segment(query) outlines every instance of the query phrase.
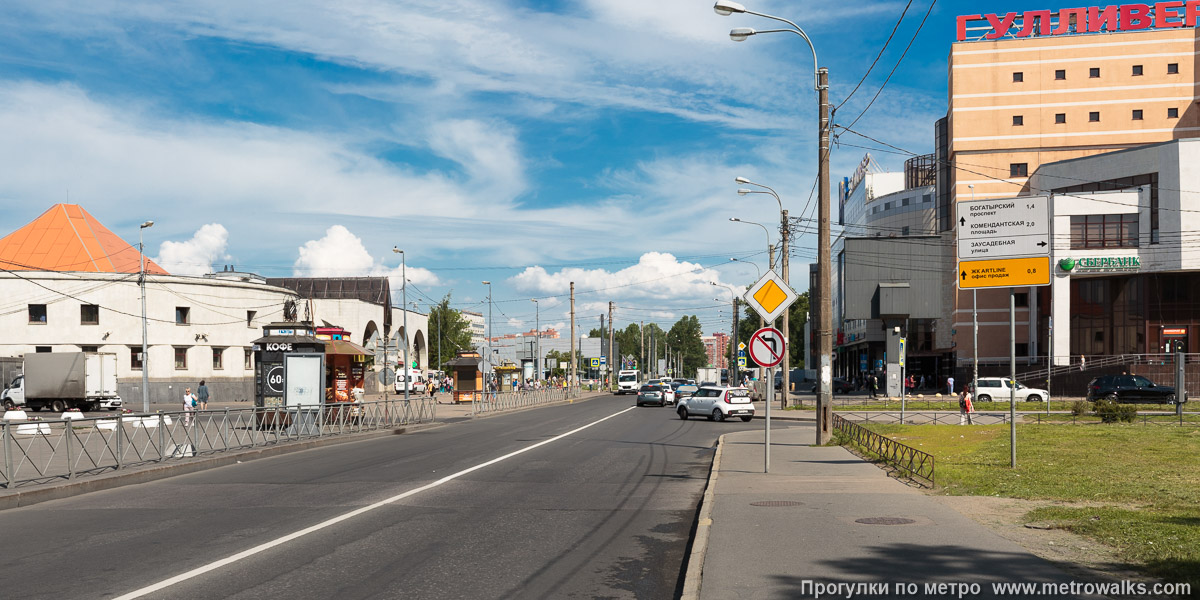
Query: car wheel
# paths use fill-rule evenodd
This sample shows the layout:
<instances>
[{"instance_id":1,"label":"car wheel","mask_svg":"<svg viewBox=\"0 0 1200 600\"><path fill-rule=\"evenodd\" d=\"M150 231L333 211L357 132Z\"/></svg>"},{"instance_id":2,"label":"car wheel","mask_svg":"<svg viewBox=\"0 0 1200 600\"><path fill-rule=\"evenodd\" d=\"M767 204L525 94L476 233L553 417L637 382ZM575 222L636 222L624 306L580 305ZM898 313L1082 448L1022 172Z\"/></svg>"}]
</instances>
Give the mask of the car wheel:
<instances>
[{"instance_id":1,"label":"car wheel","mask_svg":"<svg viewBox=\"0 0 1200 600\"><path fill-rule=\"evenodd\" d=\"M1026 402L1042 402L1043 400L1041 396L1037 394L1031 394L1026 398Z\"/></svg>"},{"instance_id":2,"label":"car wheel","mask_svg":"<svg viewBox=\"0 0 1200 600\"><path fill-rule=\"evenodd\" d=\"M978 399L979 402L991 402L992 400L991 396L989 395L980 395Z\"/></svg>"},{"instance_id":3,"label":"car wheel","mask_svg":"<svg viewBox=\"0 0 1200 600\"><path fill-rule=\"evenodd\" d=\"M723 412L719 409L714 409L710 419L718 422L722 422L725 420L725 416Z\"/></svg>"},{"instance_id":4,"label":"car wheel","mask_svg":"<svg viewBox=\"0 0 1200 600\"><path fill-rule=\"evenodd\" d=\"M641 407L644 405L640 402L636 402L636 407Z\"/></svg>"},{"instance_id":5,"label":"car wheel","mask_svg":"<svg viewBox=\"0 0 1200 600\"><path fill-rule=\"evenodd\" d=\"M1115 393L1110 393L1104 397L1105 400L1113 402L1118 402L1120 401L1119 396Z\"/></svg>"},{"instance_id":6,"label":"car wheel","mask_svg":"<svg viewBox=\"0 0 1200 600\"><path fill-rule=\"evenodd\" d=\"M14 402L10 399L5 399L3 405L6 410L16 410L16 406Z\"/></svg>"},{"instance_id":7,"label":"car wheel","mask_svg":"<svg viewBox=\"0 0 1200 600\"><path fill-rule=\"evenodd\" d=\"M61 400L54 400L51 404L51 410L54 412L64 412L66 409L66 403Z\"/></svg>"},{"instance_id":8,"label":"car wheel","mask_svg":"<svg viewBox=\"0 0 1200 600\"><path fill-rule=\"evenodd\" d=\"M743 416L741 417L740 417L743 422L749 422L751 421L753 417L751 416Z\"/></svg>"},{"instance_id":9,"label":"car wheel","mask_svg":"<svg viewBox=\"0 0 1200 600\"><path fill-rule=\"evenodd\" d=\"M677 410L680 420L688 420L688 413L686 407L681 407Z\"/></svg>"}]
</instances>

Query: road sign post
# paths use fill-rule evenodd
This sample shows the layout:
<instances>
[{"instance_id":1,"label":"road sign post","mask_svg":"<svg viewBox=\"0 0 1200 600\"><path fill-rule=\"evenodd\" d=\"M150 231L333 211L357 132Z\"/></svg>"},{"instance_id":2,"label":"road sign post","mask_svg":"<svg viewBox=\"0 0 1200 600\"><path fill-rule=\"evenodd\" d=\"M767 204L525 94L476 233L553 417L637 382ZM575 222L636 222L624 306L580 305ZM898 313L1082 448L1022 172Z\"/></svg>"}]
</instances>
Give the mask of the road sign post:
<instances>
[{"instance_id":1,"label":"road sign post","mask_svg":"<svg viewBox=\"0 0 1200 600\"><path fill-rule=\"evenodd\" d=\"M787 353L786 341L781 331L771 327L765 327L758 330L752 335L747 349L752 359L761 366L768 368L767 387L767 395L765 403L764 444L764 473L769 472L770 452L771 405L774 400L774 368L782 362ZM783 378L787 378L788 374L783 372ZM788 381L784 381L782 385L787 385Z\"/></svg>"},{"instance_id":2,"label":"road sign post","mask_svg":"<svg viewBox=\"0 0 1200 600\"><path fill-rule=\"evenodd\" d=\"M1010 466L1016 467L1015 383L1015 287L1047 286L1051 283L1049 199L1043 195L1011 198L963 201L955 204L959 215L957 237L958 262L956 279L959 289L1009 288L1010 347ZM1048 367L1053 369L1053 349ZM978 325L974 334L978 340Z\"/></svg>"}]
</instances>

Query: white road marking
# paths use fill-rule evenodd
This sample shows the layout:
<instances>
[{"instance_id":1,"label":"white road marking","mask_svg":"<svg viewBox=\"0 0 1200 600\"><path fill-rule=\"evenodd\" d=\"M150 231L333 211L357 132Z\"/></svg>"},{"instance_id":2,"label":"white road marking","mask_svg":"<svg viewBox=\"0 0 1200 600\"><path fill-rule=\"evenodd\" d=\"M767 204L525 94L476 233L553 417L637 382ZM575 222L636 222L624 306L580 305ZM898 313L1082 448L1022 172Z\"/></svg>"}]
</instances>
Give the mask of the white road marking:
<instances>
[{"instance_id":1,"label":"white road marking","mask_svg":"<svg viewBox=\"0 0 1200 600\"><path fill-rule=\"evenodd\" d=\"M442 485L462 476L572 435L605 421L635 409L637 407L630 407L573 430L458 472L417 488L410 490L373 504L349 512L287 535L151 585L117 597L115 600L131 600L188 580L246 558L357 516Z\"/></svg>"}]
</instances>

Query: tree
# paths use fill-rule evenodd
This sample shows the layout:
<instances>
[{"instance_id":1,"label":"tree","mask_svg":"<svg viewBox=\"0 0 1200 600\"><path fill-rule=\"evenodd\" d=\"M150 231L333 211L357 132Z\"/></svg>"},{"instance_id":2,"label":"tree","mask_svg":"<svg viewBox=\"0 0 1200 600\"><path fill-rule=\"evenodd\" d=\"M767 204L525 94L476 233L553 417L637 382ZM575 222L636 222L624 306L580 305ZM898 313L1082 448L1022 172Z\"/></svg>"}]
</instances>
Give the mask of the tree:
<instances>
[{"instance_id":1,"label":"tree","mask_svg":"<svg viewBox=\"0 0 1200 600\"><path fill-rule=\"evenodd\" d=\"M443 364L454 358L459 350L468 350L472 348L472 335L469 321L457 310L450 307L451 293L447 293L438 305L432 307L428 319L430 364L435 366L440 370Z\"/></svg>"},{"instance_id":2,"label":"tree","mask_svg":"<svg viewBox=\"0 0 1200 600\"><path fill-rule=\"evenodd\" d=\"M789 327L790 331L788 337L791 343L789 350L789 362L792 368L805 368L803 351L808 341L804 336L804 327L807 322L809 313L810 295L809 291L804 291L789 308Z\"/></svg>"},{"instance_id":3,"label":"tree","mask_svg":"<svg viewBox=\"0 0 1200 600\"><path fill-rule=\"evenodd\" d=\"M683 376L695 376L698 368L706 366L708 361L707 354L702 339L702 330L698 317L694 315L683 317L673 325L667 335L667 339L673 353L682 355Z\"/></svg>"}]
</instances>

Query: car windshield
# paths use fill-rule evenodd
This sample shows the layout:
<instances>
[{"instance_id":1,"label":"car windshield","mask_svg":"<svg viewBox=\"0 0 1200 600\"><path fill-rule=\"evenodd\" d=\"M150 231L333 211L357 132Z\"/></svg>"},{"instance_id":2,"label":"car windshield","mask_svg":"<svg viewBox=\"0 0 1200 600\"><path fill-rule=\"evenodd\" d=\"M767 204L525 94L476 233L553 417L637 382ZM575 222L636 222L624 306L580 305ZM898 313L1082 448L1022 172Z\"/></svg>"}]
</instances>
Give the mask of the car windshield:
<instances>
[{"instance_id":1,"label":"car windshield","mask_svg":"<svg viewBox=\"0 0 1200 600\"><path fill-rule=\"evenodd\" d=\"M660 388L656 385L643 385L639 391L642 392L658 392Z\"/></svg>"},{"instance_id":2,"label":"car windshield","mask_svg":"<svg viewBox=\"0 0 1200 600\"><path fill-rule=\"evenodd\" d=\"M619 375L619 382L634 382L637 378L637 374L628 374L626 375Z\"/></svg>"}]
</instances>

